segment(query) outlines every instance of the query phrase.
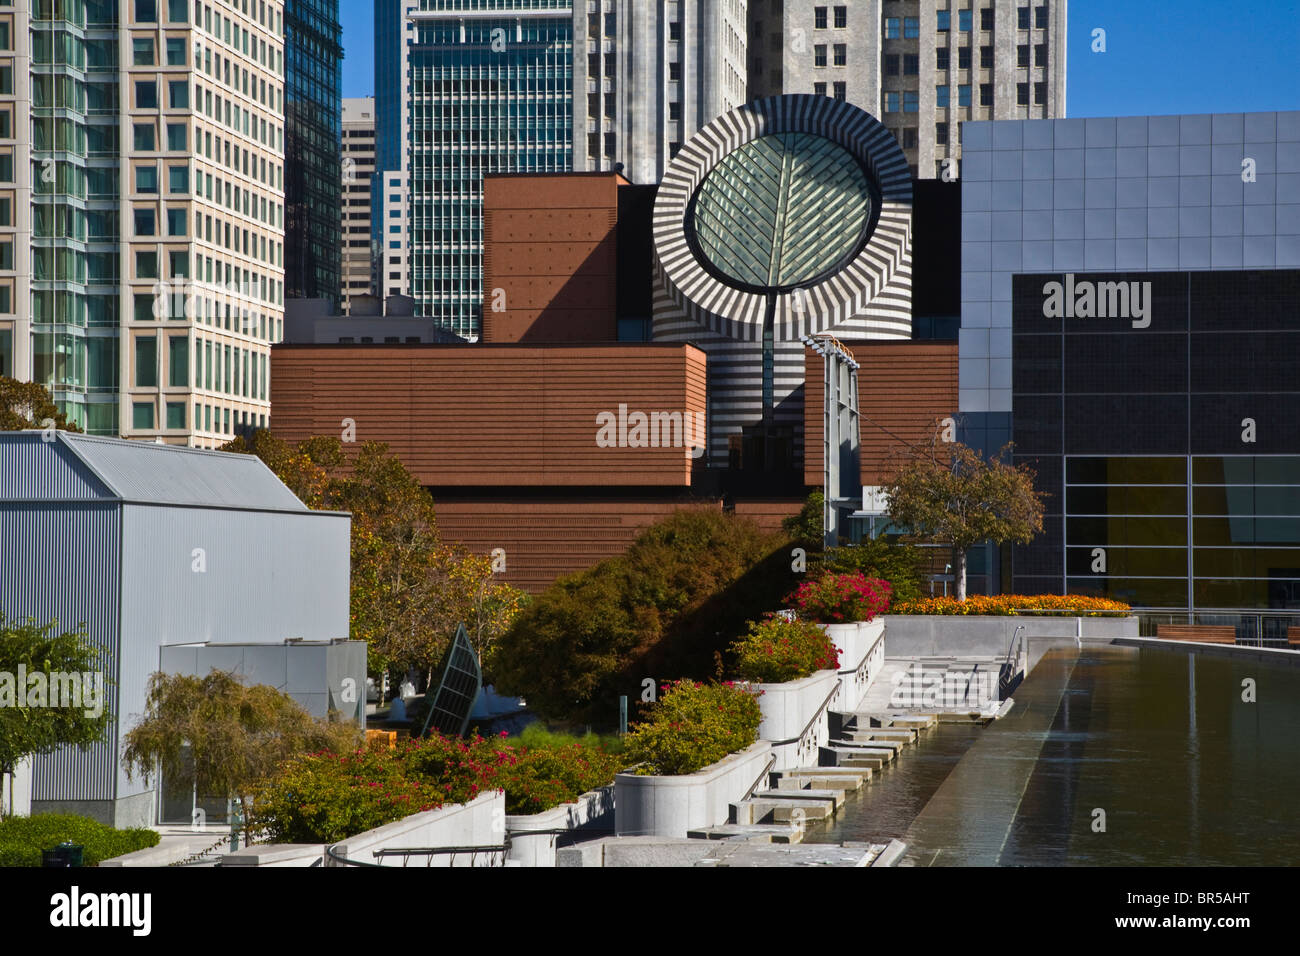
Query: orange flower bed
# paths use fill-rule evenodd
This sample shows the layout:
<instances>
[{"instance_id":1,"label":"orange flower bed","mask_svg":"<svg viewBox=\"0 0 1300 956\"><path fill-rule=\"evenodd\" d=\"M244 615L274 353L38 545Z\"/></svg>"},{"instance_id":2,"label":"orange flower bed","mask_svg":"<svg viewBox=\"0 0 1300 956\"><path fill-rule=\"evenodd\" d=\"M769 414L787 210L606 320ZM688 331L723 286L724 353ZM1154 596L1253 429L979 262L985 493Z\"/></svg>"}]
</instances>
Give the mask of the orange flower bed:
<instances>
[{"instance_id":1,"label":"orange flower bed","mask_svg":"<svg viewBox=\"0 0 1300 956\"><path fill-rule=\"evenodd\" d=\"M1131 612L1130 606L1122 602L1104 598L1082 595L1022 595L1007 594L994 596L978 595L968 596L964 602L952 597L934 597L908 602L900 602L891 607L889 613L904 615L982 615L1005 616L1022 612L1045 611L1067 612L1081 616L1125 616Z\"/></svg>"}]
</instances>

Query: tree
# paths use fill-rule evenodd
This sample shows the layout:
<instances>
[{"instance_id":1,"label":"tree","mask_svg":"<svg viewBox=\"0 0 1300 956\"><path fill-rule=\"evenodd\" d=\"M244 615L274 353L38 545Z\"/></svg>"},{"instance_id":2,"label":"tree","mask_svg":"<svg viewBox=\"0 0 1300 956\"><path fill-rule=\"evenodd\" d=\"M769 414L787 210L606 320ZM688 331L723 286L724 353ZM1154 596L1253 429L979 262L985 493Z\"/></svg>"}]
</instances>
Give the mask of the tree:
<instances>
[{"instance_id":1,"label":"tree","mask_svg":"<svg viewBox=\"0 0 1300 956\"><path fill-rule=\"evenodd\" d=\"M994 460L985 460L978 452L962 444L940 442L938 433L928 447L912 449L911 457L885 487L891 520L930 540L949 544L953 550L957 600L966 599L966 550L982 541L1026 543L1042 530L1042 494L1034 490L1034 471L1005 463L1012 446L1006 445Z\"/></svg>"},{"instance_id":2,"label":"tree","mask_svg":"<svg viewBox=\"0 0 1300 956\"><path fill-rule=\"evenodd\" d=\"M48 428L51 424L57 430L81 432L76 425L69 422L63 412L59 410L47 389L38 383L20 381L0 375L0 431L13 431Z\"/></svg>"},{"instance_id":3,"label":"tree","mask_svg":"<svg viewBox=\"0 0 1300 956\"><path fill-rule=\"evenodd\" d=\"M155 673L150 678L144 717L123 737L122 763L129 776L140 773L147 783L156 770L168 781L193 780L198 794L237 800L241 805L246 837L249 833L248 795L277 772L293 755L326 751L339 753L359 748L362 737L356 723L316 719L284 692L266 685L247 685L236 675L214 670L204 677Z\"/></svg>"},{"instance_id":4,"label":"tree","mask_svg":"<svg viewBox=\"0 0 1300 956\"><path fill-rule=\"evenodd\" d=\"M810 493L801 509L797 514L782 519L782 530L794 541L805 547L820 550L824 545L825 534L824 529L825 516L824 511L825 504L823 491L818 490Z\"/></svg>"},{"instance_id":5,"label":"tree","mask_svg":"<svg viewBox=\"0 0 1300 956\"><path fill-rule=\"evenodd\" d=\"M41 625L29 620L22 623L8 622L0 615L0 774L13 775L16 765L26 757L49 754L65 746L85 747L104 739L111 717L106 707L107 688L99 652L81 630L54 634L57 622ZM9 807L13 807L13 781L11 775ZM92 675L93 684L89 685L83 675ZM75 686L75 698L69 694Z\"/></svg>"},{"instance_id":6,"label":"tree","mask_svg":"<svg viewBox=\"0 0 1300 956\"><path fill-rule=\"evenodd\" d=\"M817 570L838 574L860 571L869 578L879 578L888 581L891 587L891 600L896 603L918 600L923 596L921 588L923 578L921 569L925 558L918 547L901 541L898 535L883 535L874 539L866 538L857 544L840 546L826 551L816 563Z\"/></svg>"},{"instance_id":7,"label":"tree","mask_svg":"<svg viewBox=\"0 0 1300 956\"><path fill-rule=\"evenodd\" d=\"M310 508L352 512L350 637L368 642L368 670L377 675L391 665L421 670L428 684L459 623L465 623L479 651L505 631L523 601L523 593L496 580L490 560L440 539L433 498L404 465L382 443L364 443L346 454L341 440L319 435L293 446L261 430L248 442L238 438L222 450L256 454Z\"/></svg>"},{"instance_id":8,"label":"tree","mask_svg":"<svg viewBox=\"0 0 1300 956\"><path fill-rule=\"evenodd\" d=\"M529 602L488 655L485 668L500 691L526 696L531 709L548 718L612 724L620 695L640 696L647 678L655 685L682 676L705 680L715 675L715 659L763 610L775 610L791 586L790 543L784 536L764 534L754 522L714 509L683 509L644 530L626 553L561 579Z\"/></svg>"}]
</instances>

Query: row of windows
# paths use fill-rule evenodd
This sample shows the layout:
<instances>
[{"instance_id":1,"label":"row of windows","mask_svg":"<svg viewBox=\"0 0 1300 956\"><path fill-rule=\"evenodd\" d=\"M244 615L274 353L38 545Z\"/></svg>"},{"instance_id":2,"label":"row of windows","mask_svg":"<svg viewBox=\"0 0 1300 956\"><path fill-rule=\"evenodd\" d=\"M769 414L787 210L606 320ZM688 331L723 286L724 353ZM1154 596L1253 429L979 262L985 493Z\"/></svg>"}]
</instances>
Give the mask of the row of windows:
<instances>
[{"instance_id":1,"label":"row of windows","mask_svg":"<svg viewBox=\"0 0 1300 956\"><path fill-rule=\"evenodd\" d=\"M259 428L266 428L267 415L234 410L232 419L232 409L195 402L194 409L195 421L193 430L226 436L233 435L232 421L236 426L255 425ZM137 401L132 403L132 430L157 430L157 404L152 401L143 402ZM167 430L185 430L192 427L186 422L187 402L164 402L164 423L161 427ZM118 434L115 420L109 430L88 429L91 434Z\"/></svg>"},{"instance_id":2,"label":"row of windows","mask_svg":"<svg viewBox=\"0 0 1300 956\"><path fill-rule=\"evenodd\" d=\"M920 17L885 17L884 22L884 35L886 39L918 38L920 34ZM1046 29L1048 25L1048 6L1044 4L1032 9L1032 24L1034 29ZM973 10L966 8L957 11L958 32L972 32ZM938 10L936 14L936 30L940 32L950 31L952 27L952 12L947 10ZM980 30L991 31L995 28L993 7L980 8ZM1031 8L1027 6L1017 8L1017 29L1028 31L1031 27ZM824 17L821 28L825 28ZM845 9L840 6L837 11Z\"/></svg>"},{"instance_id":3,"label":"row of windows","mask_svg":"<svg viewBox=\"0 0 1300 956\"><path fill-rule=\"evenodd\" d=\"M833 44L833 51L834 65L838 67L847 65L847 44ZM814 66L823 68L828 65L827 54L827 45L821 44L814 46Z\"/></svg>"},{"instance_id":4,"label":"row of windows","mask_svg":"<svg viewBox=\"0 0 1300 956\"><path fill-rule=\"evenodd\" d=\"M848 15L847 6L838 5L833 8L834 25L835 29L846 29L848 24ZM814 11L814 29L824 30L828 28L828 8L824 6L815 6Z\"/></svg>"},{"instance_id":5,"label":"row of windows","mask_svg":"<svg viewBox=\"0 0 1300 956\"><path fill-rule=\"evenodd\" d=\"M884 59L884 76L915 75L920 74L920 58L918 54L885 54ZM950 48L942 46L936 48L935 69L942 71L950 69L951 63ZM972 68L972 47L962 46L957 49L957 63L959 69L966 70ZM994 48L990 45L980 46L980 69L990 69L994 67ZM1033 66L1046 66L1048 61L1047 44L1043 43L1033 46ZM1021 45L1018 49L1018 67L1030 67L1030 45ZM822 62L816 65L825 66L823 50ZM837 65L841 65L838 61L839 55L837 46Z\"/></svg>"},{"instance_id":6,"label":"row of windows","mask_svg":"<svg viewBox=\"0 0 1300 956\"><path fill-rule=\"evenodd\" d=\"M258 311L244 307L251 303L252 287L245 287L247 294L218 292L219 298L209 296L206 289L194 285L178 284L173 291L159 285L157 292L133 293L133 318L134 322L171 321L187 321L272 342L279 341L283 320L270 317Z\"/></svg>"},{"instance_id":7,"label":"row of windows","mask_svg":"<svg viewBox=\"0 0 1300 956\"><path fill-rule=\"evenodd\" d=\"M884 112L889 113L919 113L919 91L885 91L884 96ZM938 109L952 106L950 85L945 84L935 87L935 105ZM957 87L956 106L967 107L972 105L972 85L964 84ZM992 106L994 98L994 85L990 83L979 85L979 105L985 107ZM1047 103L1047 82L1033 83L1033 104L1040 105ZM1030 83L1019 83L1017 87L1017 105L1025 106L1030 105Z\"/></svg>"}]
</instances>

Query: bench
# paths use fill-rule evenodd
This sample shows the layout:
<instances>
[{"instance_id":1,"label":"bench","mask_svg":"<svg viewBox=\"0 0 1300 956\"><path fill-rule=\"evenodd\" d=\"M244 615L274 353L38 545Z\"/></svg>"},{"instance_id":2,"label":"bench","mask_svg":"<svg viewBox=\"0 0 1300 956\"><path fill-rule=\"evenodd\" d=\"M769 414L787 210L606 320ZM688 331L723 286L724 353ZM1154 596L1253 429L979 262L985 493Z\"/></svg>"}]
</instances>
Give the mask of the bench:
<instances>
[{"instance_id":1,"label":"bench","mask_svg":"<svg viewBox=\"0 0 1300 956\"><path fill-rule=\"evenodd\" d=\"M1236 644L1236 628L1231 625L1186 625L1158 624L1157 629L1157 638L1205 643L1228 644Z\"/></svg>"},{"instance_id":2,"label":"bench","mask_svg":"<svg viewBox=\"0 0 1300 956\"><path fill-rule=\"evenodd\" d=\"M1287 627L1287 642L1289 647L1295 647L1300 648L1300 627L1292 626Z\"/></svg>"}]
</instances>

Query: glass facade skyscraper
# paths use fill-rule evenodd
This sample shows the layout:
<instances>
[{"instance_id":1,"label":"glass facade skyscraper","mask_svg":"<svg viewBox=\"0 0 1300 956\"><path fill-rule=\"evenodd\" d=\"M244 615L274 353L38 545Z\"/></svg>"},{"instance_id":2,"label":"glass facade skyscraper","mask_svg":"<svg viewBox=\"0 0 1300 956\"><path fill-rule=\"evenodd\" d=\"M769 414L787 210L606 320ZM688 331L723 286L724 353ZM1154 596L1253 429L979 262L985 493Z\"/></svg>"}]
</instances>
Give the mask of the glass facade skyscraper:
<instances>
[{"instance_id":1,"label":"glass facade skyscraper","mask_svg":"<svg viewBox=\"0 0 1300 956\"><path fill-rule=\"evenodd\" d=\"M338 0L285 0L285 94L286 156L293 157L286 170L286 293L291 298L326 298L337 307L342 283L341 230L341 169L342 55Z\"/></svg>"},{"instance_id":2,"label":"glass facade skyscraper","mask_svg":"<svg viewBox=\"0 0 1300 956\"><path fill-rule=\"evenodd\" d=\"M420 302L422 312L462 336L478 336L483 295L481 266L483 179L485 174L560 172L572 169L573 115L572 16L568 0L423 0L412 16L416 31L408 53L411 118L409 186L409 293Z\"/></svg>"}]
</instances>

